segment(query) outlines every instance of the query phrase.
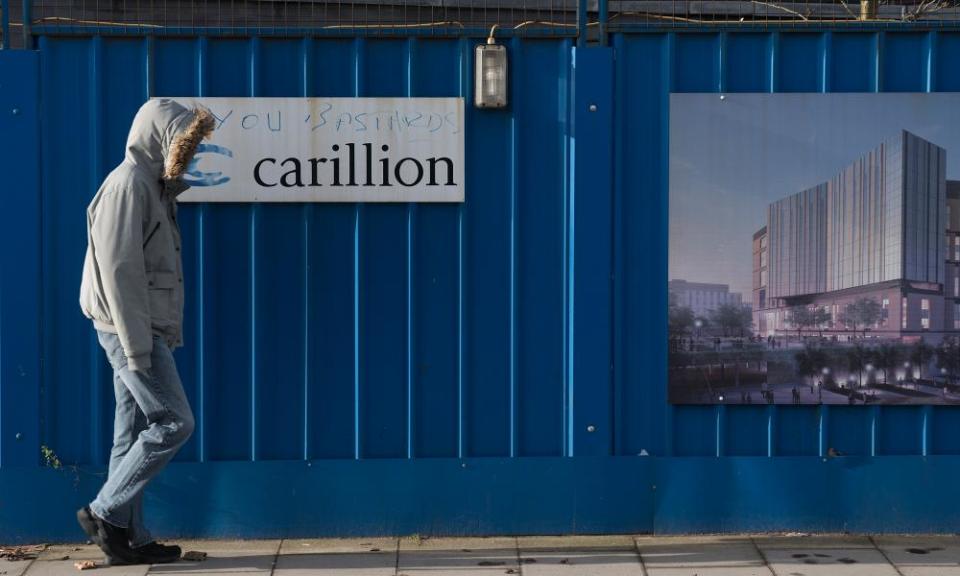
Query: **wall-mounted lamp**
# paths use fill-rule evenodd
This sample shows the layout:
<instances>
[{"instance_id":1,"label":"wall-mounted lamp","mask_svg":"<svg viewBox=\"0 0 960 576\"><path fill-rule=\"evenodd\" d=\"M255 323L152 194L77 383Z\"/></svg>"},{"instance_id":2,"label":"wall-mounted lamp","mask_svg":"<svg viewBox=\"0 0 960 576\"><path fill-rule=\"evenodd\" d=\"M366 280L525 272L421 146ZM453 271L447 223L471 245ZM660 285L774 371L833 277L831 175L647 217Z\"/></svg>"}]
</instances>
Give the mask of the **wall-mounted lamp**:
<instances>
[{"instance_id":1,"label":"wall-mounted lamp","mask_svg":"<svg viewBox=\"0 0 960 576\"><path fill-rule=\"evenodd\" d=\"M475 105L479 108L504 108L507 104L507 55L505 46L496 44L494 37L496 25L491 28L490 34L485 45L477 45L475 53Z\"/></svg>"}]
</instances>

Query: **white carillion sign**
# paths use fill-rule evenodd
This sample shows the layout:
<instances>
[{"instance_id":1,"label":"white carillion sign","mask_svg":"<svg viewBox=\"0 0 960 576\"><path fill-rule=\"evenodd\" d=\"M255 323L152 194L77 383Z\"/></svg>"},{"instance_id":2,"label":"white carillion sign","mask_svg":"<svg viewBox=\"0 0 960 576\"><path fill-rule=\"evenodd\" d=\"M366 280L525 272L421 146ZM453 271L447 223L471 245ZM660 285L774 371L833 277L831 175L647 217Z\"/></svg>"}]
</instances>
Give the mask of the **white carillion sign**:
<instances>
[{"instance_id":1,"label":"white carillion sign","mask_svg":"<svg viewBox=\"0 0 960 576\"><path fill-rule=\"evenodd\" d=\"M176 98L186 106L202 105L210 109L216 118L216 128L211 138L202 143L184 178L193 187L178 198L183 202L462 202L464 198L464 104L462 98Z\"/></svg>"}]
</instances>

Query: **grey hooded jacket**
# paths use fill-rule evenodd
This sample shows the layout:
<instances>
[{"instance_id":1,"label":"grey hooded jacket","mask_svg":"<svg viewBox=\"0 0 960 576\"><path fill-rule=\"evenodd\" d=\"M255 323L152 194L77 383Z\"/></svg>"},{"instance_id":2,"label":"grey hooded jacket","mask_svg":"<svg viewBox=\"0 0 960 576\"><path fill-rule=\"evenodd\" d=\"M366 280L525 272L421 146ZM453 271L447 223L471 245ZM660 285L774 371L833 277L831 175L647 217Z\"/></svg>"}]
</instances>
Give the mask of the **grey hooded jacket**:
<instances>
[{"instance_id":1,"label":"grey hooded jacket","mask_svg":"<svg viewBox=\"0 0 960 576\"><path fill-rule=\"evenodd\" d=\"M196 131L200 112L186 108L173 100L157 99L146 102L136 114L127 139L125 158L106 178L87 209L88 245L84 263L80 299L81 308L98 330L117 334L132 370L149 371L154 336L162 338L173 348L182 345L182 314L184 298L180 233L176 218L176 196L188 187L179 178L193 154L199 141L213 126L203 125L204 133L183 145L186 134Z\"/></svg>"}]
</instances>

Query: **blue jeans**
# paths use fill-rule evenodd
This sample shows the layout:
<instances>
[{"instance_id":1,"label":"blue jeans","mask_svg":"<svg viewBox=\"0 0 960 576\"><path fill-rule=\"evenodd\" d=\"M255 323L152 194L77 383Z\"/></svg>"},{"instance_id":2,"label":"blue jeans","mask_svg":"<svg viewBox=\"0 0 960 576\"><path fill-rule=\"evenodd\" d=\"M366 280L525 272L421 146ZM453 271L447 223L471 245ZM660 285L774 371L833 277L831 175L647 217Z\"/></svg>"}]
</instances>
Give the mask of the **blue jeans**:
<instances>
[{"instance_id":1,"label":"blue jeans","mask_svg":"<svg viewBox=\"0 0 960 576\"><path fill-rule=\"evenodd\" d=\"M116 409L114 427L114 444L112 448L107 481L89 507L96 516L114 525L127 528L131 544L135 547L151 542L152 538L143 523L142 494L147 483L160 472L192 434L194 427L194 418L182 386L171 351L162 339L154 337L149 374L129 370L118 335L99 331L98 338L114 371L114 390L116 398Z\"/></svg>"}]
</instances>

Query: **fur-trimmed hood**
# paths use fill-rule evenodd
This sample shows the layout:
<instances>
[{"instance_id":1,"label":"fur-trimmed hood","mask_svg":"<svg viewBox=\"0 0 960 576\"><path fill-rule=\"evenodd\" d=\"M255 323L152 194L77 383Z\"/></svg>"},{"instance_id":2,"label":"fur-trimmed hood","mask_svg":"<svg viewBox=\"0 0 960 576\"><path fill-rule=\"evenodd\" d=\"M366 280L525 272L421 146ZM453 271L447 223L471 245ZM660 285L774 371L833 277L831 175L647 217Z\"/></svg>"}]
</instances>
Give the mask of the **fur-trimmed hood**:
<instances>
[{"instance_id":1,"label":"fur-trimmed hood","mask_svg":"<svg viewBox=\"0 0 960 576\"><path fill-rule=\"evenodd\" d=\"M127 139L125 159L154 176L159 180L176 181L184 173L200 142L214 130L214 120L212 114L204 108L189 109L174 100L166 99L151 99L141 106L134 119Z\"/></svg>"}]
</instances>

